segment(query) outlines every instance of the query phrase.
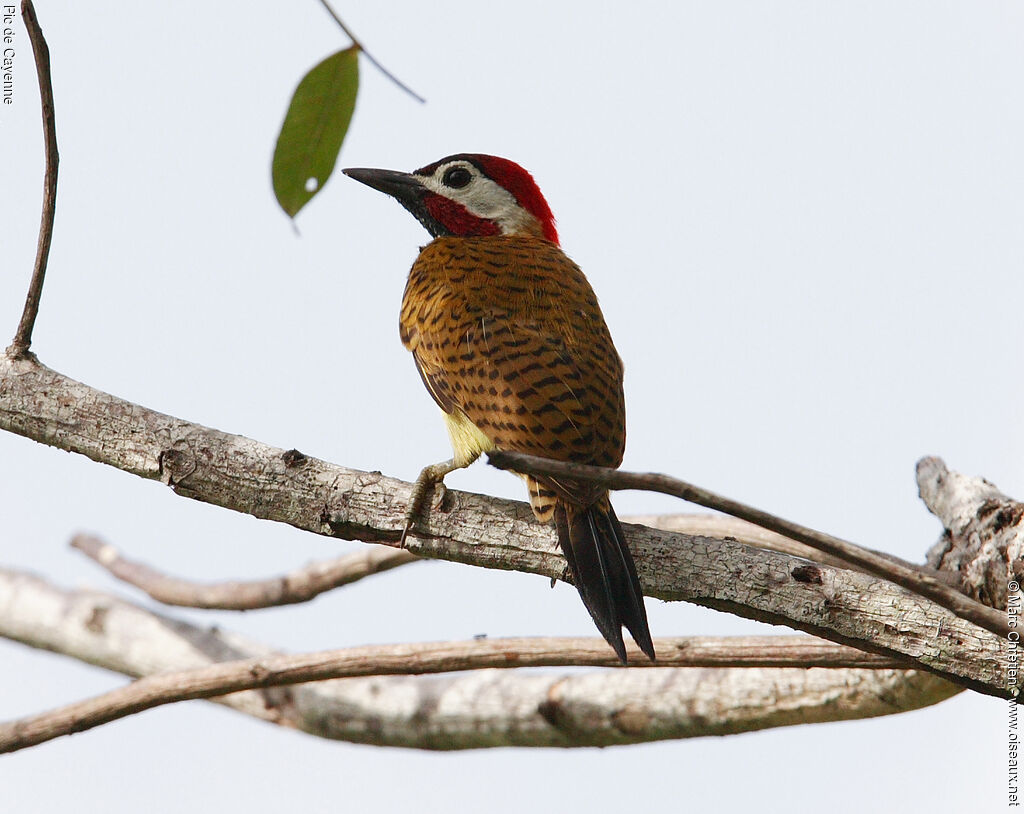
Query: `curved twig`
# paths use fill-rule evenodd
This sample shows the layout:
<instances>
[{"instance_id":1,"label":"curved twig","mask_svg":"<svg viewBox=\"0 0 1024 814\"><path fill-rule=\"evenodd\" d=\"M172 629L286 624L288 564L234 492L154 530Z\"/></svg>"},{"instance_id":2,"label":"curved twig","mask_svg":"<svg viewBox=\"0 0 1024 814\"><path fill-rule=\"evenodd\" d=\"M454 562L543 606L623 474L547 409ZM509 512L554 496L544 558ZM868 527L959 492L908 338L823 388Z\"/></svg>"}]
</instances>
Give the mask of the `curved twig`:
<instances>
[{"instance_id":1,"label":"curved twig","mask_svg":"<svg viewBox=\"0 0 1024 814\"><path fill-rule=\"evenodd\" d=\"M597 483L610 489L636 489L663 493L746 520L764 528L774 531L853 564L859 568L928 598L962 618L1001 636L1008 632L1006 614L978 602L945 584L921 569L838 538L783 519L683 481L665 475L653 473L634 473L575 463L557 461L513 452L495 451L488 454L488 463L500 469L509 469L530 474L567 477Z\"/></svg>"},{"instance_id":2,"label":"curved twig","mask_svg":"<svg viewBox=\"0 0 1024 814\"><path fill-rule=\"evenodd\" d=\"M700 536L730 538L756 547L788 554L834 567L861 570L855 564L836 556L825 553L813 547L741 519L721 514L680 514L638 515L619 518L624 522L635 523L659 529ZM880 556L927 574L948 585L956 588L959 584L959 578L956 574L928 566L913 564L893 555L874 549L866 549Z\"/></svg>"},{"instance_id":3,"label":"curved twig","mask_svg":"<svg viewBox=\"0 0 1024 814\"><path fill-rule=\"evenodd\" d=\"M34 268L23 312L13 341L6 351L13 359L28 356L34 326L38 312L52 238L55 215L59 158L55 128L54 104L50 65L49 50L31 0L22 0L22 12L27 32L32 45L40 91L45 147L44 191L41 221Z\"/></svg>"},{"instance_id":4,"label":"curved twig","mask_svg":"<svg viewBox=\"0 0 1024 814\"><path fill-rule=\"evenodd\" d=\"M237 610L251 610L307 602L320 594L374 575L420 559L409 551L375 546L330 560L312 563L281 576L262 580L221 582L204 584L164 574L143 563L124 558L116 548L92 535L78 533L69 544L95 561L117 578L140 589L156 600L168 605L208 609Z\"/></svg>"},{"instance_id":5,"label":"curved twig","mask_svg":"<svg viewBox=\"0 0 1024 814\"><path fill-rule=\"evenodd\" d=\"M548 638L544 639L506 639L362 647L304 654L272 656L221 663L208 667L141 678L124 687L53 710L0 725L0 753L17 751L58 737L84 731L154 707L187 700L217 697L239 691L298 684L329 679L389 675L414 675L493 668L589 666L616 667L619 661L602 639ZM734 639L656 639L660 667L822 667L892 669L907 666L889 658L876 656L841 646L804 637L754 637ZM630 654L638 666L643 660L639 648L633 647Z\"/></svg>"}]
</instances>

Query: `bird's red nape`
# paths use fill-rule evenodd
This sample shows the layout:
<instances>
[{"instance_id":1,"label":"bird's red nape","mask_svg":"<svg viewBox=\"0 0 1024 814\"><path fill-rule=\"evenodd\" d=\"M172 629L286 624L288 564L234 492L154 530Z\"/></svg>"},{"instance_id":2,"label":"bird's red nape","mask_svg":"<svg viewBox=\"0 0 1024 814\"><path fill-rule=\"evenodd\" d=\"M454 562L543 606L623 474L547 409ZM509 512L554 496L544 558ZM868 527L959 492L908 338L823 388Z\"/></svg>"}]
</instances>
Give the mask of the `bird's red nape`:
<instances>
[{"instance_id":1,"label":"bird's red nape","mask_svg":"<svg viewBox=\"0 0 1024 814\"><path fill-rule=\"evenodd\" d=\"M556 244L559 242L554 216L547 202L530 173L518 164L510 160L490 155L477 154L466 157L479 166L485 174L512 194L523 208L532 214L541 223L545 238Z\"/></svg>"}]
</instances>

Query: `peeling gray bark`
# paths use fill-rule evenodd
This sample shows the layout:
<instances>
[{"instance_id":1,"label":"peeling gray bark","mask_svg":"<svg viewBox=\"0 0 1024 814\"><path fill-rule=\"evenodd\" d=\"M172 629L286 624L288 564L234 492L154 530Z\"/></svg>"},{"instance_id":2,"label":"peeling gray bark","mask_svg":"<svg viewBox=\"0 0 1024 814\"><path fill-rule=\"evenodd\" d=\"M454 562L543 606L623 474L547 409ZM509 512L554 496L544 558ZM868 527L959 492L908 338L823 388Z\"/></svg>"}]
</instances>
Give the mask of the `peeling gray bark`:
<instances>
[{"instance_id":1,"label":"peeling gray bark","mask_svg":"<svg viewBox=\"0 0 1024 814\"><path fill-rule=\"evenodd\" d=\"M361 472L163 415L85 386L34 362L0 357L0 427L148 478L160 479L178 494L330 536L395 544L400 536L411 485L376 473ZM871 652L898 657L966 687L1005 698L1000 638L893 584L858 573L752 547L730 539L680 534L631 525L626 532L646 594L665 600L685 600L775 624L782 624ZM448 490L440 510L432 512L406 544L413 553L485 567L524 571L563 579L565 566L552 529L536 524L526 504Z\"/></svg>"},{"instance_id":2,"label":"peeling gray bark","mask_svg":"<svg viewBox=\"0 0 1024 814\"><path fill-rule=\"evenodd\" d=\"M928 564L959 576L958 588L966 594L992 607L1003 610L1007 609L1008 587L1011 581L1021 582L1024 576L1024 504L1008 497L983 478L970 477L949 470L940 458L929 457L921 460L916 467L920 496L930 510L942 522L945 532L928 553Z\"/></svg>"}]
</instances>

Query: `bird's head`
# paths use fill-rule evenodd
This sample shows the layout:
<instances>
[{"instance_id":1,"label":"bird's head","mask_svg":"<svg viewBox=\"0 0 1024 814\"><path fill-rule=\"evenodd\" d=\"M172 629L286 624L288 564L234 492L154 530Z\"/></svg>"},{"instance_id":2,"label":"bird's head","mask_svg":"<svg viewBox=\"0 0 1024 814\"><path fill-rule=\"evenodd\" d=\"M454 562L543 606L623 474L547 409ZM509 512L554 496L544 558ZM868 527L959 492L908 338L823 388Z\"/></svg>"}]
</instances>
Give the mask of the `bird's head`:
<instances>
[{"instance_id":1,"label":"bird's head","mask_svg":"<svg viewBox=\"0 0 1024 814\"><path fill-rule=\"evenodd\" d=\"M351 168L342 170L345 174L396 199L419 220L432 236L473 236L531 234L558 244L558 237L552 212L531 175L519 165L507 159L481 154L457 154L437 161L411 173L379 169Z\"/></svg>"}]
</instances>

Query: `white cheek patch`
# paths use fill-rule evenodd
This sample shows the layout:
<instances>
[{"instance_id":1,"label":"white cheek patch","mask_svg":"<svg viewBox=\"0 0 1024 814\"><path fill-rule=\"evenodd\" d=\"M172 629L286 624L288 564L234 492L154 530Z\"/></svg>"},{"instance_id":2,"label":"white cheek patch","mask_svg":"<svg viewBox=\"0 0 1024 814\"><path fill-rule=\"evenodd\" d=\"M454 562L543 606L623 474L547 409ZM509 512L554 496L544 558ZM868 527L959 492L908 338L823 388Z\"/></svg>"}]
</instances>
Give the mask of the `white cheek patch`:
<instances>
[{"instance_id":1,"label":"white cheek patch","mask_svg":"<svg viewBox=\"0 0 1024 814\"><path fill-rule=\"evenodd\" d=\"M536 223L536 218L520 206L513 195L489 178L480 174L477 168L463 161L439 166L433 175L427 177L419 176L424 186L432 192L461 204L472 214L478 217L496 222L500 226L502 234L511 234L524 231ZM451 166L462 166L471 173L472 179L468 185L462 188L455 189L445 186L440 180Z\"/></svg>"}]
</instances>

